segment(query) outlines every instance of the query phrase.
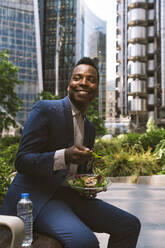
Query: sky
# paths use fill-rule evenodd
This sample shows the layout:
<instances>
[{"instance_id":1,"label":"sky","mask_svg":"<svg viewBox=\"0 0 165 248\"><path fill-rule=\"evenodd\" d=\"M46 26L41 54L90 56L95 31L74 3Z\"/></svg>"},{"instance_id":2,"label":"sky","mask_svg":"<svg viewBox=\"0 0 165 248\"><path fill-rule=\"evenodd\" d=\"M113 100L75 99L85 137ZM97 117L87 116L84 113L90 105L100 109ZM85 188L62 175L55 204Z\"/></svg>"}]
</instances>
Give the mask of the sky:
<instances>
[{"instance_id":1,"label":"sky","mask_svg":"<svg viewBox=\"0 0 165 248\"><path fill-rule=\"evenodd\" d=\"M107 21L107 80L115 80L116 76L116 0L84 0L85 2L92 11L94 13L100 18L106 21Z\"/></svg>"}]
</instances>

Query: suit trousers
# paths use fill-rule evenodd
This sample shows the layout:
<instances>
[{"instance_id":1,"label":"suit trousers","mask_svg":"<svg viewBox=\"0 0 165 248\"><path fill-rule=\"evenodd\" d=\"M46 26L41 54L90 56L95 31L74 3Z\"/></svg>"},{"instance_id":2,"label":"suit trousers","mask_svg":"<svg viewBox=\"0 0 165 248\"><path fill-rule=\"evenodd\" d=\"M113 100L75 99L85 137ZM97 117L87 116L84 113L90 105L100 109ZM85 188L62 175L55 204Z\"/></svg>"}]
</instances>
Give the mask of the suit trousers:
<instances>
[{"instance_id":1,"label":"suit trousers","mask_svg":"<svg viewBox=\"0 0 165 248\"><path fill-rule=\"evenodd\" d=\"M47 202L38 215L34 223L34 230L43 234L45 234L55 238L66 248L99 248L99 242L94 233L95 232L111 234L108 243L108 248L135 248L136 246L140 230L140 222L138 218L131 214L105 202L101 200L96 198L88 199L84 196L82 196L77 192L69 188L65 187L60 187L56 192L52 198Z\"/></svg>"}]
</instances>

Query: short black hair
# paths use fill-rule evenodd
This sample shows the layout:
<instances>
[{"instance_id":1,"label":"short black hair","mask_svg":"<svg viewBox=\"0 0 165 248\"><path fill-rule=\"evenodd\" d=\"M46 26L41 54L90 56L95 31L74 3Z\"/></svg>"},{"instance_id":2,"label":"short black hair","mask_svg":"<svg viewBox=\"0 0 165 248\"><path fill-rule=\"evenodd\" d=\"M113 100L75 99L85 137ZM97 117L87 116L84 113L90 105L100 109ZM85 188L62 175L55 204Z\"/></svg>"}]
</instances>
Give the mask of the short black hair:
<instances>
[{"instance_id":1,"label":"short black hair","mask_svg":"<svg viewBox=\"0 0 165 248\"><path fill-rule=\"evenodd\" d=\"M98 83L99 81L99 72L97 64L98 62L97 63L95 58L93 59L89 57L82 57L76 64L73 69L77 66L81 64L84 64L89 65L95 68L97 72L98 76Z\"/></svg>"}]
</instances>

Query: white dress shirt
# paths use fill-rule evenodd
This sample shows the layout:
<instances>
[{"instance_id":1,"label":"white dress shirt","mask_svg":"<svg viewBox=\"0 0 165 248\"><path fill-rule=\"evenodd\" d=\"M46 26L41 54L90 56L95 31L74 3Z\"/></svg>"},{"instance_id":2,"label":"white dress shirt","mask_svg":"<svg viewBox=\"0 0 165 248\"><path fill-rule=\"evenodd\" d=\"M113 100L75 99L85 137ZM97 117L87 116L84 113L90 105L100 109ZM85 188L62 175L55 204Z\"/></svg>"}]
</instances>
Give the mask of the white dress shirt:
<instances>
[{"instance_id":1,"label":"white dress shirt","mask_svg":"<svg viewBox=\"0 0 165 248\"><path fill-rule=\"evenodd\" d=\"M83 116L77 108L70 102L71 104L72 113L74 130L74 145L83 145L84 135L84 118ZM67 167L65 161L65 149L60 149L55 152L54 159L54 166L53 170L56 171L62 169L67 169ZM76 164L72 164L72 162L69 166L69 168L68 177L69 177L76 174L78 165Z\"/></svg>"}]
</instances>

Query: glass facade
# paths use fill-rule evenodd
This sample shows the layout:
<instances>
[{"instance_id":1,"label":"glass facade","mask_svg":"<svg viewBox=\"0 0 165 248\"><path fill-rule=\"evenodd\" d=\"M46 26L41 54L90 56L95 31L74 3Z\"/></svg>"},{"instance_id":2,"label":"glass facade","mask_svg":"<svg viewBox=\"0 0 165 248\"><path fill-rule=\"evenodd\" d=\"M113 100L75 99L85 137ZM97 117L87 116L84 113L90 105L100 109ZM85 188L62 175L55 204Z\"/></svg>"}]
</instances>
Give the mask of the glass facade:
<instances>
[{"instance_id":1,"label":"glass facade","mask_svg":"<svg viewBox=\"0 0 165 248\"><path fill-rule=\"evenodd\" d=\"M83 22L84 28L81 30L83 30L82 35L84 38L84 43L83 41L84 47L84 56L88 56L94 58L95 58L98 63L99 72L100 76L99 91L99 114L101 118L105 119L106 115L106 22L97 17L84 3L85 2L81 1L81 16L83 17L84 23Z\"/></svg>"},{"instance_id":2,"label":"glass facade","mask_svg":"<svg viewBox=\"0 0 165 248\"><path fill-rule=\"evenodd\" d=\"M45 1L41 0L39 1L40 11L40 25L42 33L42 49L43 77L43 81L44 91L48 91L52 93L57 95L62 96L66 95L67 86L68 82L68 76L70 73L72 68L76 61L76 26L78 3L80 1L72 0L49 0Z\"/></svg>"},{"instance_id":3,"label":"glass facade","mask_svg":"<svg viewBox=\"0 0 165 248\"><path fill-rule=\"evenodd\" d=\"M16 120L23 124L27 117L27 115L33 104L37 96L39 91L41 91L42 87L41 61L39 56L40 52L39 33L39 28L37 20L37 6L33 2L33 0L0 0L0 50L8 49L10 53L9 59L15 65L19 67L18 78L23 81L23 85L17 86L16 90L18 97L20 97L23 102L22 109L17 115Z\"/></svg>"}]
</instances>

